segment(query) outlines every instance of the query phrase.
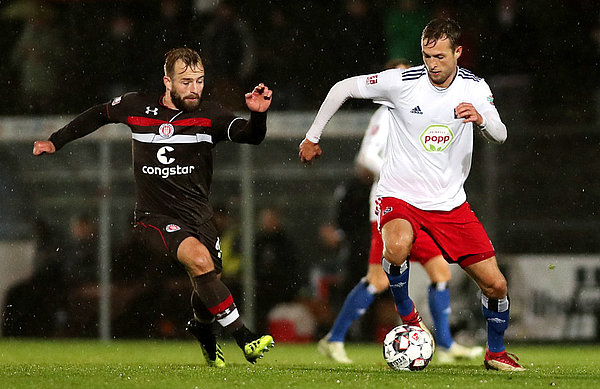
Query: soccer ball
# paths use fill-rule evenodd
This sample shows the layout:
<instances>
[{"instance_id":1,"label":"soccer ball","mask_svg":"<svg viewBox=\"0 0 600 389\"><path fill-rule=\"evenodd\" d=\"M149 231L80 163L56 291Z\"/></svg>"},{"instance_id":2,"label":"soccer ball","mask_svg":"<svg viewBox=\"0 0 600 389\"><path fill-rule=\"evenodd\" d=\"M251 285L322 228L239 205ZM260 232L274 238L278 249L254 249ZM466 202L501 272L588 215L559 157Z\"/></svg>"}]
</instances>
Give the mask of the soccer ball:
<instances>
[{"instance_id":1,"label":"soccer ball","mask_svg":"<svg viewBox=\"0 0 600 389\"><path fill-rule=\"evenodd\" d=\"M419 327L406 325L401 325L392 329L386 336L383 342L383 356L387 363L392 369L417 371L422 370L428 365L432 358L434 350L434 343L430 334Z\"/></svg>"}]
</instances>

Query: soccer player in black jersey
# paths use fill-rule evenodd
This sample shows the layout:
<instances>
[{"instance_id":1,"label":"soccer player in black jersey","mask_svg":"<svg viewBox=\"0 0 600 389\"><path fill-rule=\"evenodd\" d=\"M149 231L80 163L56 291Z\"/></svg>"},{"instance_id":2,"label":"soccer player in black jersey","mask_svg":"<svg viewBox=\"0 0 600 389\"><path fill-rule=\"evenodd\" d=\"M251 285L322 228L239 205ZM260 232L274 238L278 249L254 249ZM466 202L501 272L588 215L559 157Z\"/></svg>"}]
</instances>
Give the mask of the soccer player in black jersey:
<instances>
[{"instance_id":1,"label":"soccer player in black jersey","mask_svg":"<svg viewBox=\"0 0 600 389\"><path fill-rule=\"evenodd\" d=\"M219 141L260 144L266 135L266 112L271 103L272 91L262 83L244 96L250 113L249 120L238 117L220 105L202 99L205 74L201 58L197 52L188 48L178 48L167 52L164 68L165 94L151 94L135 92L125 94L110 101L90 108L45 140L34 142L33 155L52 154L71 141L89 134L108 123L124 123L132 130L133 160L136 190L135 230L140 239L157 254L175 258L184 266L191 279L193 290L191 302L195 316L186 327L199 341L208 364L217 367L225 366L223 355L212 329L214 320L230 331L249 362L254 363L275 343L270 335L259 336L253 333L243 324L229 289L220 279L222 267L219 237L211 219L213 212L208 199L213 171L212 150Z\"/></svg>"}]
</instances>

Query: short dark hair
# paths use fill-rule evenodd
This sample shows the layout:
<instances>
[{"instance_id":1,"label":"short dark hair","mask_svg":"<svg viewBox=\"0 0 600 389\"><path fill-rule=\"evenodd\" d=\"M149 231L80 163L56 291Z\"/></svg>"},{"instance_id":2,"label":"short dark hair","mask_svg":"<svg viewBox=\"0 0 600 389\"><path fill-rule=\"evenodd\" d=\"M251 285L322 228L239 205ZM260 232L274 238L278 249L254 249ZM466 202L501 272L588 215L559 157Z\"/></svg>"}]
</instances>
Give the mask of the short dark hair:
<instances>
[{"instance_id":1,"label":"short dark hair","mask_svg":"<svg viewBox=\"0 0 600 389\"><path fill-rule=\"evenodd\" d=\"M387 69L393 69L402 66L410 67L411 66L411 62L407 59L403 58L392 58L386 62L384 67L387 71Z\"/></svg>"},{"instance_id":2,"label":"short dark hair","mask_svg":"<svg viewBox=\"0 0 600 389\"><path fill-rule=\"evenodd\" d=\"M421 38L424 43L424 45L435 44L438 40L447 38L450 42L451 47L454 51L460 45L461 29L460 25L455 21L449 18L437 18L430 21L423 30Z\"/></svg>"},{"instance_id":3,"label":"short dark hair","mask_svg":"<svg viewBox=\"0 0 600 389\"><path fill-rule=\"evenodd\" d=\"M172 49L166 53L165 58L164 69L165 75L172 78L173 76L175 64L177 60L181 60L185 65L186 69L190 67L203 67L202 59L198 53L194 50L186 47Z\"/></svg>"}]
</instances>

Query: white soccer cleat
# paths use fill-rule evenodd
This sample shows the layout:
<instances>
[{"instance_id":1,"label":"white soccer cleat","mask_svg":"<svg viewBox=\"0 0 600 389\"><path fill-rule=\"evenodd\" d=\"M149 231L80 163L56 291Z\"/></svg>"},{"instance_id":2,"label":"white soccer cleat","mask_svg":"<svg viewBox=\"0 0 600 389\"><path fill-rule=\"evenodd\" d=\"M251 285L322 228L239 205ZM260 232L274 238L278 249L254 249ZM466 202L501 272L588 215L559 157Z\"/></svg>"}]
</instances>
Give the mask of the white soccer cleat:
<instances>
[{"instance_id":1,"label":"white soccer cleat","mask_svg":"<svg viewBox=\"0 0 600 389\"><path fill-rule=\"evenodd\" d=\"M438 362L444 364L452 363L458 360L471 360L480 357L484 351L483 347L478 346L470 347L465 346L461 345L454 341L450 348L447 349L439 346L436 352L436 357Z\"/></svg>"},{"instance_id":2,"label":"white soccer cleat","mask_svg":"<svg viewBox=\"0 0 600 389\"><path fill-rule=\"evenodd\" d=\"M350 359L349 359L345 351L344 342L330 342L328 339L328 335L319 341L317 347L318 351L325 356L339 363L346 364L350 364L354 362Z\"/></svg>"}]
</instances>

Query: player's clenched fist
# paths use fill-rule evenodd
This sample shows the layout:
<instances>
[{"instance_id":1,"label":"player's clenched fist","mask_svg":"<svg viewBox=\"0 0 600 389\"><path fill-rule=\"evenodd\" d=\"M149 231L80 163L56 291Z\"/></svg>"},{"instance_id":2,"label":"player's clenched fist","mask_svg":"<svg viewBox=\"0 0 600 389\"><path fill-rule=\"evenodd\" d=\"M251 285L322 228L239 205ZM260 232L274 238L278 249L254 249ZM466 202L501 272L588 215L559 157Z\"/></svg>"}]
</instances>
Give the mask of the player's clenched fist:
<instances>
[{"instance_id":1,"label":"player's clenched fist","mask_svg":"<svg viewBox=\"0 0 600 389\"><path fill-rule=\"evenodd\" d=\"M308 140L309 139L304 139L301 143L299 147L299 157L302 162L309 162L318 157L322 154L322 150L318 143L314 143Z\"/></svg>"},{"instance_id":2,"label":"player's clenched fist","mask_svg":"<svg viewBox=\"0 0 600 389\"><path fill-rule=\"evenodd\" d=\"M37 156L38 155L45 153L49 153L49 154L53 153L57 150L56 149L54 145L51 141L35 141L34 143L33 150L33 154Z\"/></svg>"}]
</instances>

